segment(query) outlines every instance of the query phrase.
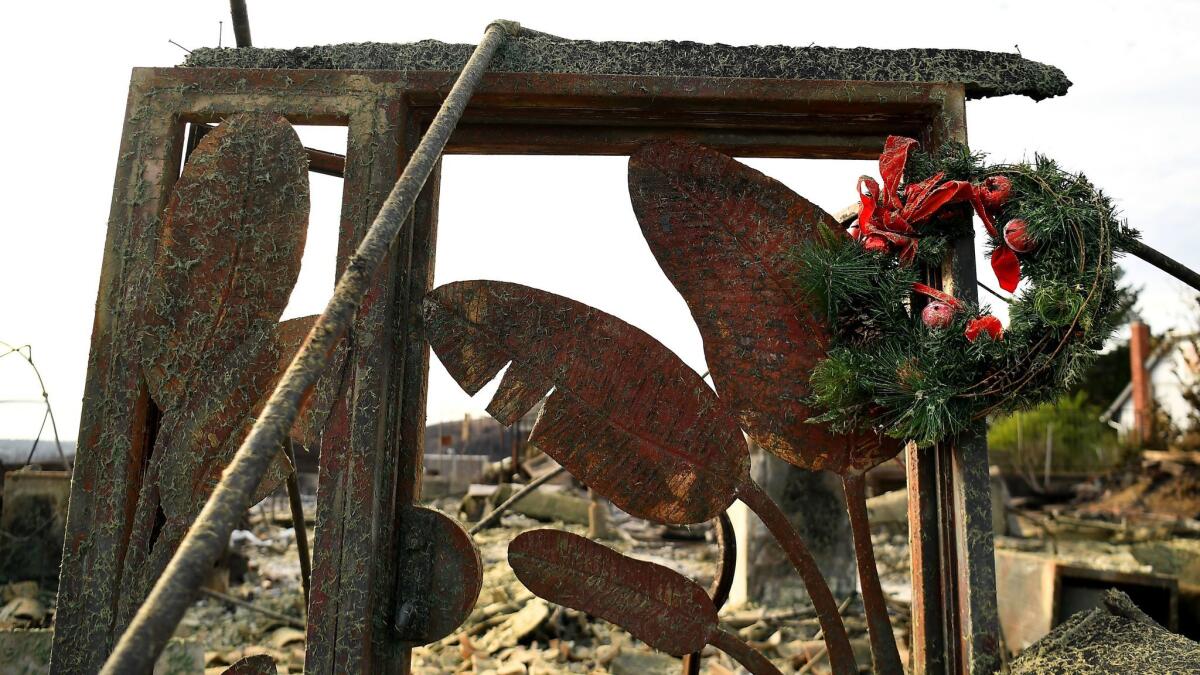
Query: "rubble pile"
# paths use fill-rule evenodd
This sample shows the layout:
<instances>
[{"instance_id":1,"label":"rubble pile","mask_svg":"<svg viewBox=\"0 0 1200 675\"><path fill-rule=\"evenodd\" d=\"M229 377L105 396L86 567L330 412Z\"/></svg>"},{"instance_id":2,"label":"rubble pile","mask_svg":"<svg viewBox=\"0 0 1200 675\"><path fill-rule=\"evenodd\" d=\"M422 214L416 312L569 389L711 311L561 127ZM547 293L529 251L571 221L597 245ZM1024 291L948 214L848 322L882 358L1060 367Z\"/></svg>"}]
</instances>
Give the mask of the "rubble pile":
<instances>
[{"instance_id":1,"label":"rubble pile","mask_svg":"<svg viewBox=\"0 0 1200 675\"><path fill-rule=\"evenodd\" d=\"M1102 607L1078 613L1021 654L1011 664L1010 675L1081 675L1117 673L1200 673L1200 644L1166 630L1147 616L1124 594L1117 591L1108 591Z\"/></svg>"},{"instance_id":2,"label":"rubble pile","mask_svg":"<svg viewBox=\"0 0 1200 675\"><path fill-rule=\"evenodd\" d=\"M1097 497L1083 508L1084 513L1113 517L1143 516L1152 514L1157 516L1191 520L1200 519L1200 452L1156 452L1144 452L1141 471L1121 472L1110 477Z\"/></svg>"}]
</instances>

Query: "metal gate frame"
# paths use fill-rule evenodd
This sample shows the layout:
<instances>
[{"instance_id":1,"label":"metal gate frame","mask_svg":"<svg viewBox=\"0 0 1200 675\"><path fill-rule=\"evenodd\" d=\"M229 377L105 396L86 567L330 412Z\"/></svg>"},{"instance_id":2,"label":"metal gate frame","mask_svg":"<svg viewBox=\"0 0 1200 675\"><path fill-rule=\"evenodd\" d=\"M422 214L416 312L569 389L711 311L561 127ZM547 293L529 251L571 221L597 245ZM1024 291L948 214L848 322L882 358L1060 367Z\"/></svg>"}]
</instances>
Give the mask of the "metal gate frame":
<instances>
[{"instance_id":1,"label":"metal gate frame","mask_svg":"<svg viewBox=\"0 0 1200 675\"><path fill-rule=\"evenodd\" d=\"M133 70L101 276L65 545L55 643L55 668L62 672L96 672L118 637L113 625L123 551L145 459L146 406L123 343L121 327L129 308L125 292L133 269L149 261L152 242L181 163L186 123L210 123L240 111L275 112L295 123L348 126L338 258L338 273L375 215L457 74L429 72L141 68ZM421 332L420 300L431 287L435 254L439 176L435 173L360 311L349 339L351 354L343 393L323 437L306 667L311 672L408 672L409 650L394 639L394 600L401 583L393 567L399 509L419 496L429 350ZM943 84L594 75L493 73L485 76L446 150L454 154L628 155L641 141L664 137L692 140L737 157L875 159L888 133L915 137L928 147L966 138L965 93L961 84ZM920 673L993 672L999 665L986 441L980 430L966 438L907 455L913 583L914 663ZM959 240L951 259L933 276L960 298L976 299L973 240Z\"/></svg>"}]
</instances>

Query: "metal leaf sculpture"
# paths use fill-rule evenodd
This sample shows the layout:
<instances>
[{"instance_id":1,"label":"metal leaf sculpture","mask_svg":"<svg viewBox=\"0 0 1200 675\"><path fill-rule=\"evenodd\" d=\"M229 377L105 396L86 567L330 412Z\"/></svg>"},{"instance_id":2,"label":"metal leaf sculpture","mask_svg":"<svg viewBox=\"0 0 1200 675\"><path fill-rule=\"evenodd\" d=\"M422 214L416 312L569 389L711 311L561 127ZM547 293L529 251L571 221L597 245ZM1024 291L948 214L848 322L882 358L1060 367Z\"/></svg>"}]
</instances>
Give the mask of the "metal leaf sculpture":
<instances>
[{"instance_id":1,"label":"metal leaf sculpture","mask_svg":"<svg viewBox=\"0 0 1200 675\"><path fill-rule=\"evenodd\" d=\"M399 539L404 547L398 554L396 574L407 581L398 587L396 628L399 640L411 645L423 645L437 641L450 634L468 617L474 606L482 586L482 561L471 537L456 520L434 510L416 506L406 506L399 515L400 530Z\"/></svg>"},{"instance_id":2,"label":"metal leaf sculpture","mask_svg":"<svg viewBox=\"0 0 1200 675\"><path fill-rule=\"evenodd\" d=\"M223 671L220 675L274 675L278 672L276 663L271 656L264 654L243 657Z\"/></svg>"},{"instance_id":3,"label":"metal leaf sculpture","mask_svg":"<svg viewBox=\"0 0 1200 675\"><path fill-rule=\"evenodd\" d=\"M846 631L829 588L810 553L776 504L750 479L748 449L735 420L708 385L673 353L644 332L604 312L560 296L516 284L489 280L451 283L433 290L424 301L426 337L446 368L467 393L475 394L509 363L488 411L503 424L512 424L550 391L529 440L564 466L575 477L632 515L669 524L700 523L725 510L736 496L760 516L802 576L824 630L832 663L839 674L856 672Z\"/></svg>"},{"instance_id":4,"label":"metal leaf sculpture","mask_svg":"<svg viewBox=\"0 0 1200 675\"><path fill-rule=\"evenodd\" d=\"M426 336L448 371L468 393L474 394L510 363L487 410L503 424L512 424L550 391L529 440L562 463L573 475L629 513L671 524L699 523L714 517L732 503L740 486L749 480L749 454L741 431L703 380L657 340L615 317L561 296L511 283L468 280L439 287L427 296L424 304Z\"/></svg>"},{"instance_id":5,"label":"metal leaf sculpture","mask_svg":"<svg viewBox=\"0 0 1200 675\"><path fill-rule=\"evenodd\" d=\"M823 315L812 307L798 284L796 252L805 241L820 236L822 227L838 232L841 228L829 214L775 180L720 153L694 144L664 141L646 144L630 157L628 181L632 204L645 238L665 274L686 301L703 338L706 357L718 392L736 413L744 428L764 449L797 466L811 470L831 470L843 475L849 498L861 498L861 473L897 454L902 446L896 441L874 435L840 435L808 421L815 414L806 403L809 373L826 352L831 338ZM879 583L863 505L849 503L876 667L881 672L899 672L901 667Z\"/></svg>"},{"instance_id":6,"label":"metal leaf sculpture","mask_svg":"<svg viewBox=\"0 0 1200 675\"><path fill-rule=\"evenodd\" d=\"M139 327L137 347L149 391L159 409L167 411L181 404L191 392L206 389L216 365L245 344L256 333L270 332L278 321L298 277L305 243L309 204L307 155L294 130L282 117L249 113L233 115L205 137L191 154L167 204L158 252L149 274L135 320Z\"/></svg>"},{"instance_id":7,"label":"metal leaf sculpture","mask_svg":"<svg viewBox=\"0 0 1200 675\"><path fill-rule=\"evenodd\" d=\"M146 274L144 294L136 312L133 347L140 358L148 402L151 442L125 556L118 623L125 625L177 547L284 370L311 327L314 316L277 323L299 273L308 216L307 155L294 131L281 116L239 113L225 121L192 151L168 203L157 254ZM290 468L282 451L258 494L264 495L278 485Z\"/></svg>"},{"instance_id":8,"label":"metal leaf sculpture","mask_svg":"<svg viewBox=\"0 0 1200 675\"><path fill-rule=\"evenodd\" d=\"M508 546L508 560L519 580L535 594L551 602L583 611L620 625L636 638L654 648L676 656L697 652L709 643L721 648L756 675L780 673L771 663L719 624L716 610L705 589L689 579L663 566L630 558L580 536L560 531L543 529L521 533Z\"/></svg>"},{"instance_id":9,"label":"metal leaf sculpture","mask_svg":"<svg viewBox=\"0 0 1200 675\"><path fill-rule=\"evenodd\" d=\"M832 217L779 182L720 153L694 144L659 142L646 144L630 157L628 190L645 238L665 274L686 301L703 338L705 353L718 392L739 418L745 429L763 448L791 463L810 470L831 470L841 473L863 471L895 455L901 447L893 441L881 443L877 436L843 436L808 421L815 414L805 402L808 391L807 376L829 348L829 332L823 315L812 307L798 285L795 252L805 241L819 236L821 225L838 232L841 228Z\"/></svg>"}]
</instances>

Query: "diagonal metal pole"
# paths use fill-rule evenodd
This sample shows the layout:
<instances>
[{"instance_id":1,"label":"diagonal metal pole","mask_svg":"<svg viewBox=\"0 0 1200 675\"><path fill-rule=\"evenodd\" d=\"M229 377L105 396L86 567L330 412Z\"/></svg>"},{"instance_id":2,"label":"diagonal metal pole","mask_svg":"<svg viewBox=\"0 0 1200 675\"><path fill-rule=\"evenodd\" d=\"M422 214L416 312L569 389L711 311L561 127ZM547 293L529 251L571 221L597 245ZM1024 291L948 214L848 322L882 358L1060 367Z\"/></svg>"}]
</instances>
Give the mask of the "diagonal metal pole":
<instances>
[{"instance_id":1,"label":"diagonal metal pole","mask_svg":"<svg viewBox=\"0 0 1200 675\"><path fill-rule=\"evenodd\" d=\"M230 0L232 21L235 33L236 47L252 47L252 42L247 9L246 0Z\"/></svg>"},{"instance_id":2,"label":"diagonal metal pole","mask_svg":"<svg viewBox=\"0 0 1200 675\"><path fill-rule=\"evenodd\" d=\"M196 594L208 570L226 546L234 526L250 506L250 499L295 421L300 406L327 365L331 352L352 322L373 277L405 223L424 184L432 172L468 102L493 57L508 36L521 32L517 22L497 21L489 25L482 40L472 54L340 278L332 296L276 388L180 546L101 670L102 674L149 673Z\"/></svg>"}]
</instances>

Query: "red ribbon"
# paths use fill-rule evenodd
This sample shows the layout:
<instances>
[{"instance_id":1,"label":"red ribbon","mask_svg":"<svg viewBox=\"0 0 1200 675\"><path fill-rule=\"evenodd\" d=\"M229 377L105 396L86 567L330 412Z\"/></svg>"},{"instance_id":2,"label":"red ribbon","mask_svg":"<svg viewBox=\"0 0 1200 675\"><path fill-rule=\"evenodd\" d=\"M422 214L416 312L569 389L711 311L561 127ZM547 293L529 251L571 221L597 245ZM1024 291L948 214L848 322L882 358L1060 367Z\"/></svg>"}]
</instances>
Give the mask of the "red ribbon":
<instances>
[{"instance_id":1,"label":"red ribbon","mask_svg":"<svg viewBox=\"0 0 1200 675\"><path fill-rule=\"evenodd\" d=\"M943 181L944 173L939 173L921 182L905 186L904 201L900 200L900 186L910 150L917 145L917 140L905 137L889 136L879 160L879 167L883 188L871 177L861 176L857 186L862 206L859 215L859 238L865 241L884 241L889 249L898 251L902 264L911 264L916 256L918 241L914 227L935 215L942 207L954 203L969 201L992 237L998 242L991 256L991 263L1001 288L1014 292L1020 279L1020 266L1016 255L999 234L980 197L985 188L965 181Z\"/></svg>"},{"instance_id":2,"label":"red ribbon","mask_svg":"<svg viewBox=\"0 0 1200 675\"><path fill-rule=\"evenodd\" d=\"M914 282L911 288L916 292L946 303L953 309L958 310L962 308L962 304L960 300L940 290L934 288L922 283Z\"/></svg>"}]
</instances>

